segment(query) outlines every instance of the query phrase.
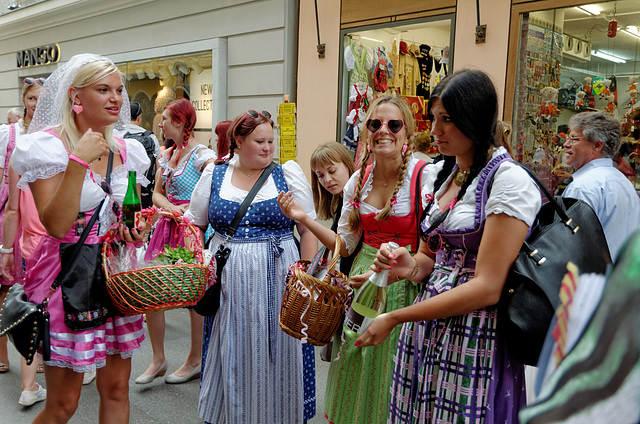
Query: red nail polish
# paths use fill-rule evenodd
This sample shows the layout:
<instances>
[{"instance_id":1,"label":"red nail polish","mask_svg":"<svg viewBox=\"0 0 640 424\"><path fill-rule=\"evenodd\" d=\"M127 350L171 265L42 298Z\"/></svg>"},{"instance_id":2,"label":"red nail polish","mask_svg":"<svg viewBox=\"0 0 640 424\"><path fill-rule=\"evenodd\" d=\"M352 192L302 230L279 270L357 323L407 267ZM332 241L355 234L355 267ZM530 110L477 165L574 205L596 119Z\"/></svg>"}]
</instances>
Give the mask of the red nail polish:
<instances>
[{"instance_id":1,"label":"red nail polish","mask_svg":"<svg viewBox=\"0 0 640 424\"><path fill-rule=\"evenodd\" d=\"M357 341L354 343L355 347L359 347L359 345L360 345L358 341Z\"/></svg>"}]
</instances>

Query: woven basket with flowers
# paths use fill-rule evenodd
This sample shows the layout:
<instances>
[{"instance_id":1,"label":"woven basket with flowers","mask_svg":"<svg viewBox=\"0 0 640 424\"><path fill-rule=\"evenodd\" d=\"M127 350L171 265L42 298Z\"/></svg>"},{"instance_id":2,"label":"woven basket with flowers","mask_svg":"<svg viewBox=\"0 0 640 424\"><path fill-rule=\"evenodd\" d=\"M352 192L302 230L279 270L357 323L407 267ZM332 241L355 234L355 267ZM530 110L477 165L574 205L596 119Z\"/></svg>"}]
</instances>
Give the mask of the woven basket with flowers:
<instances>
[{"instance_id":1,"label":"woven basket with flowers","mask_svg":"<svg viewBox=\"0 0 640 424\"><path fill-rule=\"evenodd\" d=\"M175 220L178 225L178 233L186 247L171 248L167 245L162 253L152 263L144 264L138 269L121 272L123 252L125 245L114 240L115 234L114 230L108 233L103 244L102 255L107 287L114 304L123 314L128 315L186 307L195 305L208 287L208 275L215 275L215 261L207 264L204 257L199 229L181 215L153 207L143 210L143 217L150 218L157 214ZM213 272L209 268L214 267Z\"/></svg>"}]
</instances>

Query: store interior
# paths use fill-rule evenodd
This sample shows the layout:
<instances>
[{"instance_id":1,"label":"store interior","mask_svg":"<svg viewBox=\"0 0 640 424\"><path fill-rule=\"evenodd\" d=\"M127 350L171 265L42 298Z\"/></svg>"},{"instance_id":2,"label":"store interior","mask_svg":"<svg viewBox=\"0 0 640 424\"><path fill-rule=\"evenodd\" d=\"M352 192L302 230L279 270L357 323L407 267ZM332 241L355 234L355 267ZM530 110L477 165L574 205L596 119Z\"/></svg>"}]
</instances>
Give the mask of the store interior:
<instances>
[{"instance_id":1,"label":"store interior","mask_svg":"<svg viewBox=\"0 0 640 424\"><path fill-rule=\"evenodd\" d=\"M521 32L514 100L513 136L512 141L516 158L538 173L538 177L552 190L561 189L570 181L562 171L570 171L563 162L564 150L562 146L568 133L568 122L574 114L585 111L604 111L621 122L623 132L621 157L616 159L621 170L640 188L637 169L640 164L639 122L640 116L636 102L640 71L640 10L637 0L622 0L522 14L520 25Z\"/></svg>"}]
</instances>

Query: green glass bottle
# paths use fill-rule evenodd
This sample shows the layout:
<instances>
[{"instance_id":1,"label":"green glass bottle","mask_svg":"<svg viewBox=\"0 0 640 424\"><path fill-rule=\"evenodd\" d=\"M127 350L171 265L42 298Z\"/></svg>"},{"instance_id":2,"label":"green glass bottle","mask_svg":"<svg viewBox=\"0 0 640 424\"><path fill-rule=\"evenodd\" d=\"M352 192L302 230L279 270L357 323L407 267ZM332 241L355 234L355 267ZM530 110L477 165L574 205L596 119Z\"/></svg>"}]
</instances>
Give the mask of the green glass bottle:
<instances>
[{"instance_id":1,"label":"green glass bottle","mask_svg":"<svg viewBox=\"0 0 640 424\"><path fill-rule=\"evenodd\" d=\"M386 305L386 287L388 283L388 278L389 270L384 270L380 272L372 274L366 282L361 287L358 291L349 309L346 313L344 323L344 330L347 335L356 338L364 333L367 328L376 317L381 314ZM393 250L400 246L393 242L388 242L388 249Z\"/></svg>"},{"instance_id":2,"label":"green glass bottle","mask_svg":"<svg viewBox=\"0 0 640 424\"><path fill-rule=\"evenodd\" d=\"M137 229L141 222L141 203L136 181L136 171L129 171L128 182L128 187L123 202L122 211L124 224L130 229L135 228Z\"/></svg>"}]
</instances>

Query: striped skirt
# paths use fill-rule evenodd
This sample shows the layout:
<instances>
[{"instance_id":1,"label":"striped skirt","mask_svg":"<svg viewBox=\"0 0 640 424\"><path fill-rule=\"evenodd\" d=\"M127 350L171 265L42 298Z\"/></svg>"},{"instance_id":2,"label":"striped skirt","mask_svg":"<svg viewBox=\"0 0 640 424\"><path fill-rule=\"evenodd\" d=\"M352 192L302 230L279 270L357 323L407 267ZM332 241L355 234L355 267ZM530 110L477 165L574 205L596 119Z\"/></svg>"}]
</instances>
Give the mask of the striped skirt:
<instances>
[{"instance_id":1,"label":"striped skirt","mask_svg":"<svg viewBox=\"0 0 640 424\"><path fill-rule=\"evenodd\" d=\"M301 342L289 336L280 330L278 323L279 312L285 285L285 279L289 266L299 258L298 251L292 235L279 239L272 237L261 239L252 238L247 241L232 241L227 245L231 250L230 256L221 276L221 301L220 308L211 325L206 358L203 363L198 413L204 421L217 424L248 423L301 423L303 419L303 363ZM211 243L210 249L215 252L222 240L216 234Z\"/></svg>"}]
</instances>

